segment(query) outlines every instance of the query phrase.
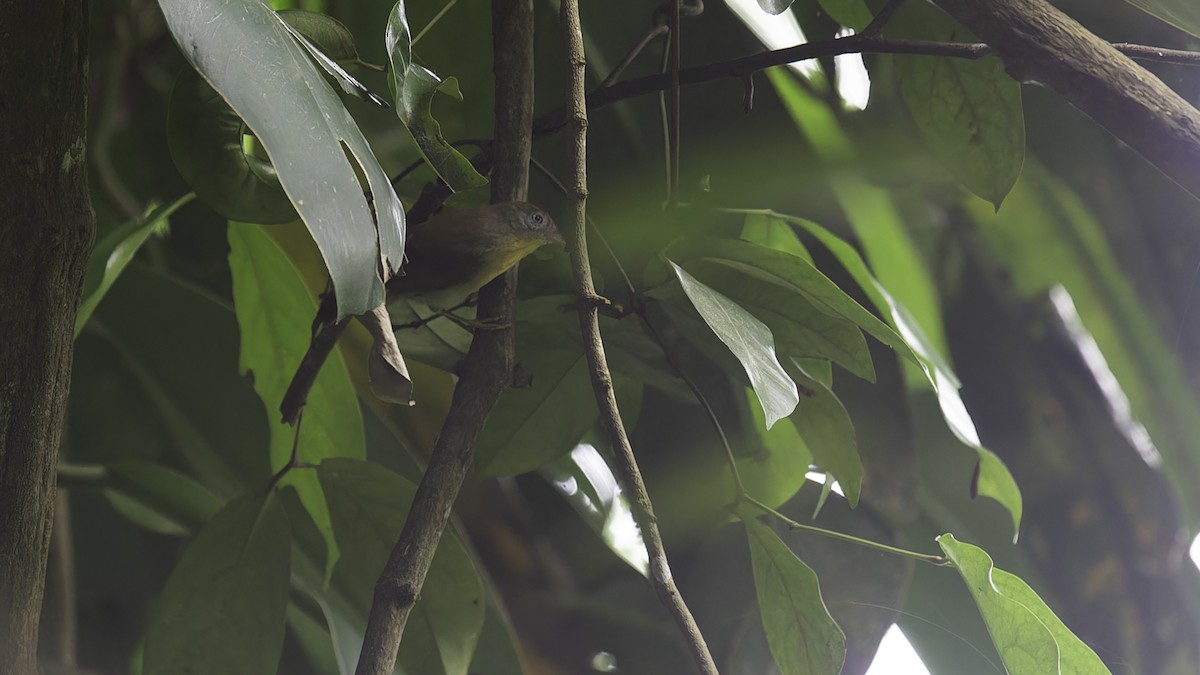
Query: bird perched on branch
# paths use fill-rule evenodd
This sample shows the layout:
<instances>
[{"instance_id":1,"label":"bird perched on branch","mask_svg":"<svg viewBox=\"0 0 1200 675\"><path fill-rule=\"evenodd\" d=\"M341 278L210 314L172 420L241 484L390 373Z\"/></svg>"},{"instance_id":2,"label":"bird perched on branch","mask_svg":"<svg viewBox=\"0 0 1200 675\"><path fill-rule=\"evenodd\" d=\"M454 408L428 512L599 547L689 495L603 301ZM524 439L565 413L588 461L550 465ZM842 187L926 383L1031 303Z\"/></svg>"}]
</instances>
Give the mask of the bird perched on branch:
<instances>
[{"instance_id":1,"label":"bird perched on branch","mask_svg":"<svg viewBox=\"0 0 1200 675\"><path fill-rule=\"evenodd\" d=\"M433 308L448 309L461 302L543 245L564 245L564 241L548 213L533 204L515 201L446 211L408 228L405 250L406 261L400 273L386 283L388 302L403 299L417 300ZM330 293L324 299L314 324L313 340L291 383L280 407L284 422L295 423L318 372L347 323L334 321L333 297ZM380 346L379 326L367 323Z\"/></svg>"}]
</instances>

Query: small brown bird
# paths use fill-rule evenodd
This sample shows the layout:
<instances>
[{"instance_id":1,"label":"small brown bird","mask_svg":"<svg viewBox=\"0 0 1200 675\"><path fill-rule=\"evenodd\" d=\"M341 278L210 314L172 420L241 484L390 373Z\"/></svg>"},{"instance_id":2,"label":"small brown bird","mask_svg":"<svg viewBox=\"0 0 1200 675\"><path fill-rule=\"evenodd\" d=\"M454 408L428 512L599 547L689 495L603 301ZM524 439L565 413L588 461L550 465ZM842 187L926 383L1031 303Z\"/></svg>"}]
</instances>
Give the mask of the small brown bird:
<instances>
[{"instance_id":1,"label":"small brown bird","mask_svg":"<svg viewBox=\"0 0 1200 675\"><path fill-rule=\"evenodd\" d=\"M406 298L419 300L433 308L446 309L463 300L543 245L564 245L564 241L549 214L535 205L525 202L507 202L498 204L452 210L437 215L408 229L406 247L406 262L399 274L387 283L388 299Z\"/></svg>"},{"instance_id":2,"label":"small brown bird","mask_svg":"<svg viewBox=\"0 0 1200 675\"><path fill-rule=\"evenodd\" d=\"M400 273L387 282L388 300L407 299L417 300L437 310L451 309L543 245L564 245L564 241L548 213L533 204L515 201L491 205L450 210L408 228L405 250L406 261ZM314 324L313 340L285 395L280 408L284 421L294 425L317 374L347 322L334 323L333 297L329 294L323 301Z\"/></svg>"}]
</instances>

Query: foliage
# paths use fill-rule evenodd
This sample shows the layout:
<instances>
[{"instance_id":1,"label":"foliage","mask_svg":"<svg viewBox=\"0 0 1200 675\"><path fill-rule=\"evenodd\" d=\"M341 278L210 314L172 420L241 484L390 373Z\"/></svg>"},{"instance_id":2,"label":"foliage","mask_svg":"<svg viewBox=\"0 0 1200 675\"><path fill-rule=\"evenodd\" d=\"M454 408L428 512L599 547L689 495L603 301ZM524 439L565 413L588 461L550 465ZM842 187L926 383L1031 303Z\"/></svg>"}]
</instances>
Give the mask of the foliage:
<instances>
[{"instance_id":1,"label":"foliage","mask_svg":"<svg viewBox=\"0 0 1200 675\"><path fill-rule=\"evenodd\" d=\"M886 628L899 624L933 672L1194 672L1200 584L1180 551L1200 524L1200 463L1196 456L1200 324L1187 319L1200 240L1193 200L1051 94L1012 80L998 60L879 54L864 59L873 92L866 110L851 109L837 94L851 66L825 57L806 75L775 67L742 92L730 80L684 88L679 204L665 205L660 112L654 95L622 100L590 112L588 144L591 263L610 306L601 323L622 415L649 487L675 576L723 673L864 673ZM450 396L470 332L417 302L394 306L397 338L412 367L415 407L403 409L374 400L365 371L369 341L351 329L316 382L298 432L277 421L278 403L309 342L317 296L330 280L342 315L369 310L403 257L404 213L439 179L456 192L447 208L481 199L486 152L468 159L459 142L490 138L493 92L487 2L306 2L345 23L306 13L281 22L262 2L161 1L158 6L110 1L99 6L92 58L99 89L92 145L100 239L84 291L61 485L70 496L79 589L80 663L105 672L353 673L377 576L402 526ZM645 554L598 423L565 252L542 251L522 262L516 320L518 379L485 423L475 463L401 646L400 665L408 673L626 672L685 672L691 660L646 579ZM555 2L537 2L537 133L529 198L566 222L557 173L568 153L551 129L564 71ZM599 82L652 24L645 3L617 0L584 6L590 83ZM1081 1L1059 3L1103 36L1122 26L1148 43L1187 40L1154 16L1196 33L1188 3L1104 0L1115 19ZM682 21L684 67L722 62L761 48L722 4ZM867 24L880 1L759 1L752 9L798 20L812 42ZM883 37L967 41L975 39L929 3L906 2ZM1182 92L1200 94L1200 71L1156 64L1154 70ZM334 92L327 79L347 90L388 91L392 111ZM659 72L658 42L621 79ZM308 41L330 57L315 69Z\"/></svg>"}]
</instances>

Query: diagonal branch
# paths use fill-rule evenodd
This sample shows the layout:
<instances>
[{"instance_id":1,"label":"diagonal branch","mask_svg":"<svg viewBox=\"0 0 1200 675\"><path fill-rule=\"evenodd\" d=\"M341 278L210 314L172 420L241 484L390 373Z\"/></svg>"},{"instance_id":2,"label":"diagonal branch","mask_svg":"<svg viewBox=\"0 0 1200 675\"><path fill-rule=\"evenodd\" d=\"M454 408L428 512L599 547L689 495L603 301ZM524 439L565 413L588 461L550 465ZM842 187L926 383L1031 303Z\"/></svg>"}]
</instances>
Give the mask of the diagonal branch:
<instances>
[{"instance_id":1,"label":"diagonal branch","mask_svg":"<svg viewBox=\"0 0 1200 675\"><path fill-rule=\"evenodd\" d=\"M651 504L620 415L599 328L598 306L604 301L596 293L591 275L586 238L586 146L587 116L584 81L586 65L580 22L578 0L562 0L561 19L567 50L568 75L567 80L568 101L567 106L573 156L572 174L568 184L568 197L574 205L574 221L570 238L572 269L579 301L579 316L583 343L601 419L613 448L618 477L631 502L631 510L647 546L652 582L659 598L679 626L699 670L706 675L716 675L718 671L705 642L673 579Z\"/></svg>"},{"instance_id":2,"label":"diagonal branch","mask_svg":"<svg viewBox=\"0 0 1200 675\"><path fill-rule=\"evenodd\" d=\"M479 293L478 316L508 327L495 330L477 331L463 365L450 408L398 541L377 584L356 675L391 675L406 621L418 598L435 551L459 491L472 462L477 439L484 421L513 375L513 331L511 327L516 284L515 268L485 286ZM496 141L493 148L492 203L524 199L527 187L533 99L533 0L492 0L496 85Z\"/></svg>"},{"instance_id":3,"label":"diagonal branch","mask_svg":"<svg viewBox=\"0 0 1200 675\"><path fill-rule=\"evenodd\" d=\"M990 45L1012 76L1020 81L1037 82L1056 92L1151 162L1163 173L1196 197L1200 197L1200 112L1157 78L1045 0L937 0L939 6Z\"/></svg>"}]
</instances>

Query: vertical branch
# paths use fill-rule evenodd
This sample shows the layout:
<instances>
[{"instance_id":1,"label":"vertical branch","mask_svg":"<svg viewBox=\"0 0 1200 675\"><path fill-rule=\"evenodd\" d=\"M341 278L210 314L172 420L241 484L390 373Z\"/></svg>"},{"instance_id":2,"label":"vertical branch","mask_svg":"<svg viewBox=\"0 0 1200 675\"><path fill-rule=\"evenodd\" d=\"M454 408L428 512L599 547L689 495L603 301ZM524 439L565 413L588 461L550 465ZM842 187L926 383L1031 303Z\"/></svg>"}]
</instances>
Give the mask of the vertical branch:
<instances>
[{"instance_id":1,"label":"vertical branch","mask_svg":"<svg viewBox=\"0 0 1200 675\"><path fill-rule=\"evenodd\" d=\"M513 375L513 341L512 318L517 276L514 268L484 287L479 294L478 317L504 329L477 331L462 367L449 412L417 491L407 520L376 587L356 675L391 675L408 616L417 600L438 543L458 493L473 460L475 445L483 423ZM496 120L491 200L496 203L524 198L527 189L532 117L533 85L533 0L493 0L493 37L496 84Z\"/></svg>"},{"instance_id":2,"label":"vertical branch","mask_svg":"<svg viewBox=\"0 0 1200 675\"><path fill-rule=\"evenodd\" d=\"M584 79L586 64L580 24L578 0L562 0L561 17L568 62L567 85L567 120L573 135L571 142L574 160L568 185L568 196L574 205L574 217L570 233L572 270L580 302L579 315L583 343L601 419L613 448L618 477L631 503L632 512L648 549L651 579L658 596L678 625L699 670L706 675L714 675L718 672L704 640L673 579L651 504L620 415L600 333L598 307L603 300L596 294L591 274L586 239L586 144L587 118ZM675 3L675 26L678 19L678 2Z\"/></svg>"},{"instance_id":3,"label":"vertical branch","mask_svg":"<svg viewBox=\"0 0 1200 675\"><path fill-rule=\"evenodd\" d=\"M670 76L668 115L669 190L668 197L668 204L674 206L678 203L680 158L680 69L681 39L680 28L681 0L671 0L669 19L669 60L668 65Z\"/></svg>"},{"instance_id":4,"label":"vertical branch","mask_svg":"<svg viewBox=\"0 0 1200 675\"><path fill-rule=\"evenodd\" d=\"M73 331L86 266L94 238L94 220L87 183L86 133L88 1L48 0L40 2L0 2L0 26L4 26L0 49L0 210L0 322L4 329L0 352L0 675L37 673L36 648L55 502L55 473L69 389L74 343Z\"/></svg>"}]
</instances>

